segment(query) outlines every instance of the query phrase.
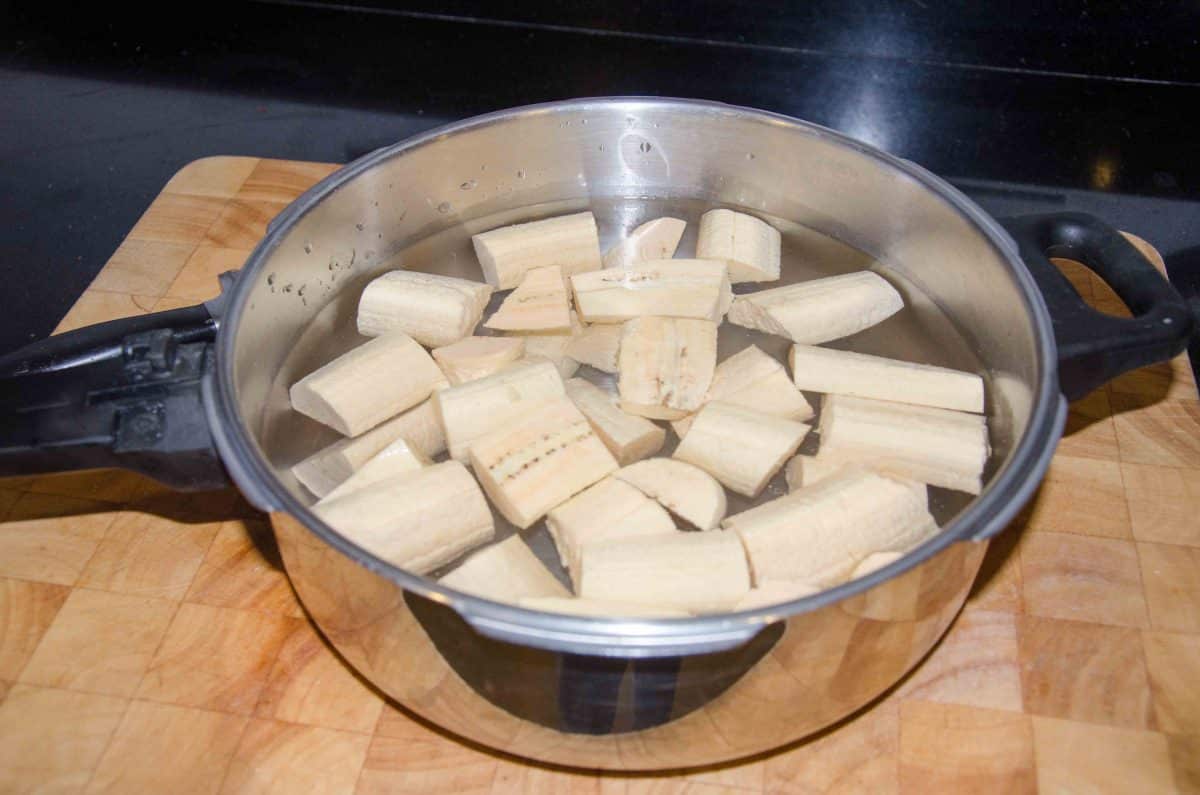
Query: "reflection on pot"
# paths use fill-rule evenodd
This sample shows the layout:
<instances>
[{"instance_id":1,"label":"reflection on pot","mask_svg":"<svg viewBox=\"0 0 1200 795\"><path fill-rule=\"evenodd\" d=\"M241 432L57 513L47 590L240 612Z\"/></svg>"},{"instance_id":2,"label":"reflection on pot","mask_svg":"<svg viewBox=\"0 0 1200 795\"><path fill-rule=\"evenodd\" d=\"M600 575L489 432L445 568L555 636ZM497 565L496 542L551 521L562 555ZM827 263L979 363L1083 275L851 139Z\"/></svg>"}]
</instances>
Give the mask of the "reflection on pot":
<instances>
[{"instance_id":1,"label":"reflection on pot","mask_svg":"<svg viewBox=\"0 0 1200 795\"><path fill-rule=\"evenodd\" d=\"M662 769L713 763L752 754L799 739L864 706L896 682L930 650L962 606L982 560L987 544L959 542L912 570L844 601L772 624L743 646L727 651L683 657L635 659L564 654L494 640L481 635L449 607L409 593L340 554L287 514L274 514L273 521L288 574L314 621L347 661L390 696L420 716L463 737L512 754L570 766L624 770Z\"/></svg>"}]
</instances>

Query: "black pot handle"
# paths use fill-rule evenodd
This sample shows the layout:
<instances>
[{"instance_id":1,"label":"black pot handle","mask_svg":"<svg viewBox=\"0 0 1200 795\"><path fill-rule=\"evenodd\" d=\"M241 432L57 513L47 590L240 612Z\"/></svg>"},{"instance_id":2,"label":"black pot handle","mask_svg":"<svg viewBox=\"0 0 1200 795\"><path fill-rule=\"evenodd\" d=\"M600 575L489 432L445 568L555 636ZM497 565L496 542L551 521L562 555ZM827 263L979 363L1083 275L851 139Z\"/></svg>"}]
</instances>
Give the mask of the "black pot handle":
<instances>
[{"instance_id":1,"label":"black pot handle","mask_svg":"<svg viewBox=\"0 0 1200 795\"><path fill-rule=\"evenodd\" d=\"M36 342L0 359L0 477L85 469L117 467L137 471L178 490L197 491L226 487L230 482L214 445L201 394L201 382L211 369L217 324L207 305L200 305L98 324Z\"/></svg>"},{"instance_id":2,"label":"black pot handle","mask_svg":"<svg viewBox=\"0 0 1200 795\"><path fill-rule=\"evenodd\" d=\"M1084 213L1066 212L1012 217L999 220L1018 244L1020 255L1038 285L1051 314L1058 349L1060 388L1068 400L1078 399L1124 372L1173 358L1184 350L1193 331L1193 320L1187 304L1159 271L1119 232L1096 217ZM1088 306L1064 275L1050 262L1051 257L1067 258L1081 262L1106 281L1132 312L1133 318L1120 318L1104 314Z\"/></svg>"}]
</instances>

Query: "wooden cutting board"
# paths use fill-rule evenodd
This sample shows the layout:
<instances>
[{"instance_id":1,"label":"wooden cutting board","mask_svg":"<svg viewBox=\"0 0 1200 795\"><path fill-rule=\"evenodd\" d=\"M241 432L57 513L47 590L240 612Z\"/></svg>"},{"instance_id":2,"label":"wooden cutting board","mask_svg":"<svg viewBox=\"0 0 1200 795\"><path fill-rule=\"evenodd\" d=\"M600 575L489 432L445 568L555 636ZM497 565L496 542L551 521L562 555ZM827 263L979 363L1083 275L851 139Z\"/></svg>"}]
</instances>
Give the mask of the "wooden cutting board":
<instances>
[{"instance_id":1,"label":"wooden cutting board","mask_svg":"<svg viewBox=\"0 0 1200 795\"><path fill-rule=\"evenodd\" d=\"M234 493L181 496L131 474L102 472L0 480L0 731L0 792L257 793L642 793L1076 791L1145 793L1200 790L1200 400L1183 358L1120 379L1073 405L1068 431L1034 506L989 551L978 586L946 638L919 669L872 708L810 741L746 763L677 775L643 777L570 774L490 756L415 724L342 666L307 622L285 577L253 541L270 537L269 527ZM192 162L172 179L61 323L60 331L112 318L193 304L217 293L216 274L240 266L274 214L336 165L222 157ZM1116 312L1121 303L1081 266L1065 268L1087 298Z\"/></svg>"}]
</instances>

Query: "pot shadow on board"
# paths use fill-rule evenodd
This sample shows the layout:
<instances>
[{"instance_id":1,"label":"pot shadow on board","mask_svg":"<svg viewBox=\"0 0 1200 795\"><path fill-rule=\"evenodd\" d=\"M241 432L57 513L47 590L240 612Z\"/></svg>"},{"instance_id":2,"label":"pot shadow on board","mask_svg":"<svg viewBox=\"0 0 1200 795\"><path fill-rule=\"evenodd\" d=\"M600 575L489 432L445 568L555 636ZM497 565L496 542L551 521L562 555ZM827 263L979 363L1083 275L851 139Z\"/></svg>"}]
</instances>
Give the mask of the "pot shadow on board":
<instances>
[{"instance_id":1,"label":"pot shadow on board","mask_svg":"<svg viewBox=\"0 0 1200 795\"><path fill-rule=\"evenodd\" d=\"M119 512L150 514L171 522L186 524L208 523L241 519L265 519L264 515L249 505L235 488L190 493L177 492L147 477L128 471L112 469L0 478L0 522L13 522Z\"/></svg>"}]
</instances>

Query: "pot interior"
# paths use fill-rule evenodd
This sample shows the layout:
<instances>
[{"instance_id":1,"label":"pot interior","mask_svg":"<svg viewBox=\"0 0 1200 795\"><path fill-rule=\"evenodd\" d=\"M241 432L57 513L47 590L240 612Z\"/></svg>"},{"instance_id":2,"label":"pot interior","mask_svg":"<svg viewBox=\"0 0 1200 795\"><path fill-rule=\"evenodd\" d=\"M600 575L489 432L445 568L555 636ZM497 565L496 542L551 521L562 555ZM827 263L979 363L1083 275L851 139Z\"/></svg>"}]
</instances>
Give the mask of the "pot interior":
<instances>
[{"instance_id":1,"label":"pot interior","mask_svg":"<svg viewBox=\"0 0 1200 795\"><path fill-rule=\"evenodd\" d=\"M285 233L259 251L248 266L249 296L236 325L233 376L240 412L256 444L280 483L304 506L315 500L291 474L290 467L340 436L291 410L286 389L303 375L364 340L354 329L358 295L368 281L386 270L404 268L482 280L469 236L497 226L588 209L596 215L603 249L646 220L672 215L689 222L677 256L692 256L700 214L720 205L767 219L782 232L782 280L767 287L870 268L884 275L904 296L907 308L880 325L831 346L978 372L987 380L987 407L993 452L986 476L1003 467L1029 423L1042 368L1031 307L1005 254L983 234L956 200L931 189L921 178L866 148L821 130L758 113L704 104L650 100L583 102L496 115L368 157L300 199L285 219ZM788 342L725 323L720 329L720 360L752 343L785 362ZM931 509L943 527L971 502L969 495L931 488ZM523 534L543 560L566 581L542 522ZM756 501L730 494L730 514L787 492L781 473ZM614 377L583 365L577 375L609 387ZM516 530L496 513L498 540ZM815 451L820 438L813 432L801 452ZM662 455L669 455L678 440L670 433ZM735 294L762 288L742 283ZM497 295L487 311L494 311L504 296Z\"/></svg>"}]
</instances>

